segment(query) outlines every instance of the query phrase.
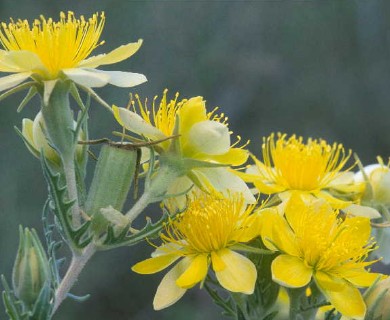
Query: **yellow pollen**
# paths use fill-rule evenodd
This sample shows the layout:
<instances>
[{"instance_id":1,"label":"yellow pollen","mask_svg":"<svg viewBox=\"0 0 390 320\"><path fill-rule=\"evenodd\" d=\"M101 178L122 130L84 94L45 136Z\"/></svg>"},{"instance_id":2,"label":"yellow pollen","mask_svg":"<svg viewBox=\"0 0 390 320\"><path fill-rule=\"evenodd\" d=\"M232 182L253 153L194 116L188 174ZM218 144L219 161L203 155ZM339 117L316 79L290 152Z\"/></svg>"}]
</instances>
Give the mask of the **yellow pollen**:
<instances>
[{"instance_id":1,"label":"yellow pollen","mask_svg":"<svg viewBox=\"0 0 390 320\"><path fill-rule=\"evenodd\" d=\"M322 140L308 139L305 144L302 137L297 137L294 135L288 138L285 134L278 134L276 142L273 134L265 140L262 146L263 161L266 166L268 176L277 184L291 190L313 191L326 187L330 181L338 177L339 173L351 156L351 150L346 153L342 145L338 144L329 145L326 141Z\"/></svg>"},{"instance_id":2,"label":"yellow pollen","mask_svg":"<svg viewBox=\"0 0 390 320\"><path fill-rule=\"evenodd\" d=\"M76 67L83 60L87 58L96 47L104 43L99 41L104 25L105 19L104 13L99 14L97 13L87 20L82 15L78 20L72 12L65 13L61 12L59 21L55 22L51 18L47 19L43 16L36 20L31 24L26 20L20 20L14 21L12 18L9 24L2 23L0 30L0 42L6 51L16 51L23 50L35 53L40 59L47 70L34 70L34 72L39 74L46 79L52 79L56 78L61 70Z\"/></svg>"},{"instance_id":3,"label":"yellow pollen","mask_svg":"<svg viewBox=\"0 0 390 320\"><path fill-rule=\"evenodd\" d=\"M161 236L162 240L167 243L175 243L184 248L184 254L210 253L230 246L237 242L237 235L241 232L245 232L245 220L251 212L253 208L249 208L244 211L244 198L240 195L235 195L228 198L223 198L215 194L203 194L190 202L185 212L175 221L170 224L166 229L166 233Z\"/></svg>"},{"instance_id":4,"label":"yellow pollen","mask_svg":"<svg viewBox=\"0 0 390 320\"><path fill-rule=\"evenodd\" d=\"M338 219L338 211L329 212L329 207L325 206L309 208L299 213L299 223L294 226L293 230L295 234L297 243L301 253L301 257L308 265L316 270L326 271L330 271L334 268L353 266L357 267L360 265L362 268L375 262L363 262L367 257L369 252L373 250L374 243L369 239L364 243L362 243L362 234L358 226L362 224L369 224L369 219L356 217L344 220Z\"/></svg>"}]
</instances>

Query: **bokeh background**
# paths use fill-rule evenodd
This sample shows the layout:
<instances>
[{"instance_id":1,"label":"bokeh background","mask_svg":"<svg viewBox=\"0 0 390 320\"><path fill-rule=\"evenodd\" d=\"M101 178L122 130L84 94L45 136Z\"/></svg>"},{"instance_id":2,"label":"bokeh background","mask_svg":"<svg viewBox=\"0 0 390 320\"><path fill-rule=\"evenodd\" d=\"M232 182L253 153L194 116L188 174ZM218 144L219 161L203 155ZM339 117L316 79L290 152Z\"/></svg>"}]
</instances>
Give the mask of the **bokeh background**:
<instances>
[{"instance_id":1,"label":"bokeh background","mask_svg":"<svg viewBox=\"0 0 390 320\"><path fill-rule=\"evenodd\" d=\"M279 131L341 142L359 154L365 164L374 162L377 155L390 156L390 37L390 2L385 0L339 1L179 1L81 0L77 1L51 0L0 0L0 21L8 21L9 17L33 19L41 14L57 18L59 11L71 11L87 15L104 10L107 18L103 38L107 43L96 51L105 52L122 44L144 38L144 45L136 55L111 69L129 70L146 74L150 82L134 89L143 96L153 97L168 87L172 95L178 90L184 98L202 94L210 107L219 106L230 117L230 127L244 138L253 140L250 147L255 154L259 154L261 137L275 131ZM73 292L77 294L91 293L92 297L83 304L66 300L54 320L85 319L141 320L146 319L178 319L199 320L220 319L219 310L211 304L205 292L194 289L179 303L163 312L152 311L152 298L162 275L142 276L132 273L129 266L149 256L152 248L146 244L135 247L101 253L94 257L83 273ZM15 133L13 125L21 126L22 118L33 117L39 111L39 102L32 103L20 114L16 114L16 107L23 95L15 95L0 103L0 272L10 276L18 240L17 230L20 223L41 230L40 213L46 194L46 187L41 174L39 162L31 156ZM91 110L91 136L97 138L109 135L113 128L118 128L111 116L100 106L95 104ZM108 102L123 106L127 103L129 90L112 87L106 87L98 91ZM7 318L0 308L0 319Z\"/></svg>"}]
</instances>

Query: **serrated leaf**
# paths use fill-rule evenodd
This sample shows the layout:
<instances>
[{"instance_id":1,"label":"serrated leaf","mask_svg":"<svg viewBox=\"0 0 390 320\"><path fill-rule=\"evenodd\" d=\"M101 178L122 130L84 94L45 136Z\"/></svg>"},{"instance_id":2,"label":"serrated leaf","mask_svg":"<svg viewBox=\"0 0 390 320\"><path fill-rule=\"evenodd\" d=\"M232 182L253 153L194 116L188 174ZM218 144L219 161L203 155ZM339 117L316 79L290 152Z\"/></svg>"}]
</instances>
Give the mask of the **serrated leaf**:
<instances>
[{"instance_id":1,"label":"serrated leaf","mask_svg":"<svg viewBox=\"0 0 390 320\"><path fill-rule=\"evenodd\" d=\"M43 172L48 185L50 199L49 206L53 211L59 222L60 226L65 238L70 241L75 249L82 249L91 242L91 237L84 237L89 229L90 221L85 222L79 229L73 229L70 219L70 215L69 213L74 203L74 200L71 201L67 200L67 190L66 186L60 186L60 173L53 173L49 167L45 158L41 156L41 160Z\"/></svg>"},{"instance_id":2,"label":"serrated leaf","mask_svg":"<svg viewBox=\"0 0 390 320\"><path fill-rule=\"evenodd\" d=\"M177 215L171 217L168 213L164 213L160 220L154 223L148 218L146 224L142 229L137 232L133 234L128 235L129 228L125 228L118 236L116 236L112 227L109 227L106 238L103 243L103 244L98 246L98 250L106 250L118 247L127 246L132 246L146 239L153 239L157 237L165 226L168 221L174 220Z\"/></svg>"}]
</instances>

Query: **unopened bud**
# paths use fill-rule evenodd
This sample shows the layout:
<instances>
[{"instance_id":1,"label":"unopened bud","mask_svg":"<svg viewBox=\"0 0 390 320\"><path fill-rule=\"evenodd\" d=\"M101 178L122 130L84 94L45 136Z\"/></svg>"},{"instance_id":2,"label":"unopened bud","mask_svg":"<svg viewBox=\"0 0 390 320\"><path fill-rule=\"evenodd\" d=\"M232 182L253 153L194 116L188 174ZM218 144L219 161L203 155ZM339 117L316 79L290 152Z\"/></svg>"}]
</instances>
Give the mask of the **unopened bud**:
<instances>
[{"instance_id":1,"label":"unopened bud","mask_svg":"<svg viewBox=\"0 0 390 320\"><path fill-rule=\"evenodd\" d=\"M30 152L35 156L39 158L40 156L40 152L43 151L45 158L55 164L59 165L61 160L56 150L52 147L50 145L49 141L45 132L46 130L46 126L41 112L39 112L33 121L27 118L23 119L22 128L22 133L26 141L26 144ZM82 146L77 146L76 153L76 159L82 158ZM82 138L84 134L80 130L79 139L83 139ZM74 122L74 127L76 127L76 122Z\"/></svg>"},{"instance_id":2,"label":"unopened bud","mask_svg":"<svg viewBox=\"0 0 390 320\"><path fill-rule=\"evenodd\" d=\"M367 183L369 184L366 188L366 190L363 196L364 200L373 202L377 204L390 205L390 169L388 166L384 165L382 159L378 157L379 163L377 164L372 164L364 167L364 172L368 179ZM355 182L364 182L364 177L362 172L358 172L355 176Z\"/></svg>"},{"instance_id":3,"label":"unopened bud","mask_svg":"<svg viewBox=\"0 0 390 320\"><path fill-rule=\"evenodd\" d=\"M373 315L373 319L390 319L390 304L388 303L390 300L390 278L388 278L378 282L372 289L368 289L370 290L369 294L365 297L365 301L367 306L367 310Z\"/></svg>"},{"instance_id":4,"label":"unopened bud","mask_svg":"<svg viewBox=\"0 0 390 320\"><path fill-rule=\"evenodd\" d=\"M32 306L38 297L41 290L47 281L50 281L50 269L47 257L44 249L35 230L34 229L30 230L26 228L24 230L20 226L20 242L14 266L12 278L15 296L22 301L28 306Z\"/></svg>"}]
</instances>

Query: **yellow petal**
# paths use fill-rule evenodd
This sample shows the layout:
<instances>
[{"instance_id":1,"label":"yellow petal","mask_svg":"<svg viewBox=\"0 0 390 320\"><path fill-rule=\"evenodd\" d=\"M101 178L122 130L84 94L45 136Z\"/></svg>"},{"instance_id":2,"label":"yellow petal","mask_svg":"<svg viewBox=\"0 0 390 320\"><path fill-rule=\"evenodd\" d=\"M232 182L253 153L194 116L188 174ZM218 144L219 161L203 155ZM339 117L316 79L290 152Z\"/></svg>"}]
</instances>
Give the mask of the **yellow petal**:
<instances>
[{"instance_id":1,"label":"yellow petal","mask_svg":"<svg viewBox=\"0 0 390 320\"><path fill-rule=\"evenodd\" d=\"M290 255L297 256L299 255L299 252L296 241L295 236L287 222L279 213L276 209L261 210L260 223L260 234L266 247L270 249L275 251L279 250Z\"/></svg>"},{"instance_id":2,"label":"yellow petal","mask_svg":"<svg viewBox=\"0 0 390 320\"><path fill-rule=\"evenodd\" d=\"M336 309L338 311L344 316L352 318L358 320L364 319L366 308L365 304L361 295L360 291L351 284L343 280L343 284L340 288L339 282L340 284L340 279L335 279L337 290L338 291L332 290L333 285L330 285L328 281L324 282L318 276L316 273L315 279L318 286L325 296Z\"/></svg>"},{"instance_id":3,"label":"yellow petal","mask_svg":"<svg viewBox=\"0 0 390 320\"><path fill-rule=\"evenodd\" d=\"M316 192L314 195L319 198L323 199L329 203L334 209L342 209L348 207L351 203L350 201L346 201L338 199L333 196L329 193L324 191L319 191L321 192Z\"/></svg>"},{"instance_id":4,"label":"yellow petal","mask_svg":"<svg viewBox=\"0 0 390 320\"><path fill-rule=\"evenodd\" d=\"M166 268L180 258L180 256L173 254L169 254L165 255L161 255L147 259L136 264L132 267L132 270L137 273L142 274L152 274L160 271Z\"/></svg>"},{"instance_id":5,"label":"yellow petal","mask_svg":"<svg viewBox=\"0 0 390 320\"><path fill-rule=\"evenodd\" d=\"M154 298L153 305L155 310L160 310L166 308L170 306L179 300L185 293L187 290L176 285L176 281L184 271L189 267L190 261L188 258L184 258L173 268L164 276L161 282L158 287Z\"/></svg>"},{"instance_id":6,"label":"yellow petal","mask_svg":"<svg viewBox=\"0 0 390 320\"><path fill-rule=\"evenodd\" d=\"M184 141L188 140L186 136L191 128L195 123L207 120L205 102L202 97L193 97L183 104L183 105L178 112L179 118L179 129L181 136L181 140Z\"/></svg>"},{"instance_id":7,"label":"yellow petal","mask_svg":"<svg viewBox=\"0 0 390 320\"><path fill-rule=\"evenodd\" d=\"M213 270L216 272L221 271L226 267L226 265L219 255L214 251L212 251L211 254L211 258Z\"/></svg>"},{"instance_id":8,"label":"yellow petal","mask_svg":"<svg viewBox=\"0 0 390 320\"><path fill-rule=\"evenodd\" d=\"M217 253L226 266L222 271L216 271L216 277L221 285L223 287L228 290L232 292L239 292L247 294L251 294L253 293L257 277L257 273L256 268L252 261L242 255L228 249L223 249L217 252Z\"/></svg>"},{"instance_id":9,"label":"yellow petal","mask_svg":"<svg viewBox=\"0 0 390 320\"><path fill-rule=\"evenodd\" d=\"M179 287L187 289L193 287L197 283L202 281L206 277L208 269L208 258L207 254L201 254L194 257L191 261L189 266L183 274L177 279L176 283Z\"/></svg>"},{"instance_id":10,"label":"yellow petal","mask_svg":"<svg viewBox=\"0 0 390 320\"><path fill-rule=\"evenodd\" d=\"M302 287L306 285L310 282L313 272L312 268L308 267L304 263L300 258L292 256L286 255L280 255L274 259L271 266L272 276L273 280L281 285L286 287L297 288Z\"/></svg>"},{"instance_id":11,"label":"yellow petal","mask_svg":"<svg viewBox=\"0 0 390 320\"><path fill-rule=\"evenodd\" d=\"M213 155L211 159L219 163L228 164L232 165L233 166L238 166L243 164L247 161L248 157L248 151L240 148L230 148L230 150L224 154L218 155Z\"/></svg>"},{"instance_id":12,"label":"yellow petal","mask_svg":"<svg viewBox=\"0 0 390 320\"><path fill-rule=\"evenodd\" d=\"M378 278L382 278L383 275L378 273L371 273L364 269L360 269L362 270L350 270L346 272L343 272L341 276L346 280L347 280L351 283L356 286L363 287L368 287L372 285Z\"/></svg>"},{"instance_id":13,"label":"yellow petal","mask_svg":"<svg viewBox=\"0 0 390 320\"><path fill-rule=\"evenodd\" d=\"M95 56L93 56L81 62L77 67L90 68L95 68L101 65L105 65L112 64L122 61L128 58L138 51L138 50L142 44L142 38L135 43L130 43L119 47L115 49L107 54L102 54Z\"/></svg>"},{"instance_id":14,"label":"yellow petal","mask_svg":"<svg viewBox=\"0 0 390 320\"><path fill-rule=\"evenodd\" d=\"M263 180L259 179L255 180L254 179L253 183L256 188L256 189L260 191L260 193L270 194L277 193L281 192L285 190L285 187L277 185L273 183L269 183Z\"/></svg>"}]
</instances>

